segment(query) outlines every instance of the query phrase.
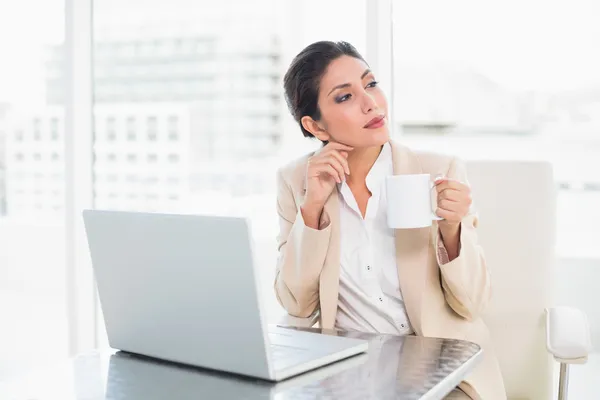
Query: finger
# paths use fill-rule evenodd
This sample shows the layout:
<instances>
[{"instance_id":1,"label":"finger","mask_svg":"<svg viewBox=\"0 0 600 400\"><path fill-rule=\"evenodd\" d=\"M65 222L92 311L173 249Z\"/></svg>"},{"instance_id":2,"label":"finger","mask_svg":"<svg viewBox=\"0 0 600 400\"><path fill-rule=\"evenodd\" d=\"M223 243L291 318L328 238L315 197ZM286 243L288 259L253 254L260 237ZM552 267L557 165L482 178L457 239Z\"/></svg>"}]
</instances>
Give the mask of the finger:
<instances>
[{"instance_id":1,"label":"finger","mask_svg":"<svg viewBox=\"0 0 600 400\"><path fill-rule=\"evenodd\" d=\"M463 190L468 188L468 186L467 186L462 183L458 181L443 179L445 180L436 181L435 184L436 189L437 188L438 192L445 189Z\"/></svg>"},{"instance_id":2,"label":"finger","mask_svg":"<svg viewBox=\"0 0 600 400\"><path fill-rule=\"evenodd\" d=\"M459 202L452 201L443 199L444 200L439 200L437 204L439 208L447 211L456 212L460 212L465 208L463 204Z\"/></svg>"},{"instance_id":3,"label":"finger","mask_svg":"<svg viewBox=\"0 0 600 400\"><path fill-rule=\"evenodd\" d=\"M353 147L349 146L336 142L329 142L325 147L326 149L330 148L338 150L352 151L353 149Z\"/></svg>"},{"instance_id":4,"label":"finger","mask_svg":"<svg viewBox=\"0 0 600 400\"><path fill-rule=\"evenodd\" d=\"M442 218L447 221L451 221L449 222L460 220L459 216L455 213L452 211L445 210L441 208L437 208L435 214L436 212L436 215Z\"/></svg>"},{"instance_id":5,"label":"finger","mask_svg":"<svg viewBox=\"0 0 600 400\"><path fill-rule=\"evenodd\" d=\"M468 208L473 204L472 197L470 191L466 192L452 189L446 189L437 195L438 201L445 200L459 203L460 204L467 208Z\"/></svg>"},{"instance_id":6,"label":"finger","mask_svg":"<svg viewBox=\"0 0 600 400\"><path fill-rule=\"evenodd\" d=\"M334 157L340 162L343 167L346 174L350 176L350 172L348 163L346 158L342 155L340 151L334 150L332 150L329 154ZM347 154L347 152L344 153Z\"/></svg>"},{"instance_id":7,"label":"finger","mask_svg":"<svg viewBox=\"0 0 600 400\"><path fill-rule=\"evenodd\" d=\"M332 165L335 169L338 162L336 158L327 153L321 153L320 155L314 156L309 159L309 170L312 170L313 172L322 170L320 166L323 165Z\"/></svg>"},{"instance_id":8,"label":"finger","mask_svg":"<svg viewBox=\"0 0 600 400\"><path fill-rule=\"evenodd\" d=\"M461 201L465 200L470 199L471 193L470 189L467 187L462 187L458 189L454 188L440 186L436 188L438 198L445 198L457 201Z\"/></svg>"},{"instance_id":9,"label":"finger","mask_svg":"<svg viewBox=\"0 0 600 400\"><path fill-rule=\"evenodd\" d=\"M469 214L470 207L464 203L452 202L446 201L444 200L438 203L438 209L453 213L457 215L461 219Z\"/></svg>"},{"instance_id":10,"label":"finger","mask_svg":"<svg viewBox=\"0 0 600 400\"><path fill-rule=\"evenodd\" d=\"M448 188L438 192L438 199L444 199L452 201L460 201L466 199L467 195L464 193L458 190Z\"/></svg>"},{"instance_id":11,"label":"finger","mask_svg":"<svg viewBox=\"0 0 600 400\"><path fill-rule=\"evenodd\" d=\"M461 182L457 180L450 178L444 178L446 177L438 179L434 183L435 185L438 189L438 191L447 188L458 189L456 190L463 188L468 188L468 186Z\"/></svg>"},{"instance_id":12,"label":"finger","mask_svg":"<svg viewBox=\"0 0 600 400\"><path fill-rule=\"evenodd\" d=\"M324 175L329 176L334 179L337 183L341 183L341 180L339 176L339 172L330 164L322 163L324 164L320 164L316 165L314 170L317 175Z\"/></svg>"},{"instance_id":13,"label":"finger","mask_svg":"<svg viewBox=\"0 0 600 400\"><path fill-rule=\"evenodd\" d=\"M323 157L322 162L323 163L331 165L337 172L339 177L341 181L345 180L345 174L343 165L338 161L338 159L330 155L331 156Z\"/></svg>"}]
</instances>

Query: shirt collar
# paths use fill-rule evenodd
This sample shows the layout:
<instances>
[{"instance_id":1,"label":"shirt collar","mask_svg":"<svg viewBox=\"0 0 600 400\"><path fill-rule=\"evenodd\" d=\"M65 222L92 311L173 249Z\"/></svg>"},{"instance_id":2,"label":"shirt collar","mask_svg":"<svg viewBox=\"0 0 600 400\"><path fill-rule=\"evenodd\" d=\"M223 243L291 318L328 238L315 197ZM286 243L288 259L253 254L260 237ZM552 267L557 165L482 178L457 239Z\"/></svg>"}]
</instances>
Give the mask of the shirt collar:
<instances>
[{"instance_id":1,"label":"shirt collar","mask_svg":"<svg viewBox=\"0 0 600 400\"><path fill-rule=\"evenodd\" d=\"M372 193L384 180L387 175L393 175L392 151L390 143L386 142L383 146L378 157L368 173L366 177L366 186ZM339 189L347 185L346 181L337 185Z\"/></svg>"},{"instance_id":2,"label":"shirt collar","mask_svg":"<svg viewBox=\"0 0 600 400\"><path fill-rule=\"evenodd\" d=\"M367 175L366 180L366 184L371 193L377 184L378 186L384 180L386 176L392 174L393 167L392 162L392 153L390 144L387 141L383 146L381 151L379 155L374 164Z\"/></svg>"}]
</instances>

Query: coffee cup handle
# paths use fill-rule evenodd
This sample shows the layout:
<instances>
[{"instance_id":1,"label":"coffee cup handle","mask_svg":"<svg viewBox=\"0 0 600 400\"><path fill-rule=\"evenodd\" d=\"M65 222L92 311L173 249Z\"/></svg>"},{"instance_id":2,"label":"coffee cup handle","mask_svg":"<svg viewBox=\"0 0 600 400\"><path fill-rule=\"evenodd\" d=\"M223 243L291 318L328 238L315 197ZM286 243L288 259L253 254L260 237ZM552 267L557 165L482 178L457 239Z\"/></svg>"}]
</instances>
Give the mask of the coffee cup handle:
<instances>
[{"instance_id":1,"label":"coffee cup handle","mask_svg":"<svg viewBox=\"0 0 600 400\"><path fill-rule=\"evenodd\" d=\"M437 216L434 209L433 208L433 204L432 207L431 214L432 220L437 221L444 220L444 218ZM432 181L430 185L430 194L432 200L433 198L432 192L435 187L435 181Z\"/></svg>"}]
</instances>

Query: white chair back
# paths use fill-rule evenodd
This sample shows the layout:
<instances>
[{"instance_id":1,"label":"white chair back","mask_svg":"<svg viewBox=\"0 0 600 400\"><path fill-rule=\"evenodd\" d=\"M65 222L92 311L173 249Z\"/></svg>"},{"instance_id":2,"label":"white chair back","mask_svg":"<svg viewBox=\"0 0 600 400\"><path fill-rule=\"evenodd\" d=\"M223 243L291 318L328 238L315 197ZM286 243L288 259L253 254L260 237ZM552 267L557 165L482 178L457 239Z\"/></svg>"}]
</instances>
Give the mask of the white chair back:
<instances>
[{"instance_id":1,"label":"white chair back","mask_svg":"<svg viewBox=\"0 0 600 400\"><path fill-rule=\"evenodd\" d=\"M484 317L491 332L504 378L509 399L549 400L552 396L554 364L546 349L544 309L553 306L555 269L556 197L557 187L554 181L552 167L548 162L472 161L467 163L468 174L474 198L474 209L480 215L479 236L492 276L493 297Z\"/></svg>"}]
</instances>

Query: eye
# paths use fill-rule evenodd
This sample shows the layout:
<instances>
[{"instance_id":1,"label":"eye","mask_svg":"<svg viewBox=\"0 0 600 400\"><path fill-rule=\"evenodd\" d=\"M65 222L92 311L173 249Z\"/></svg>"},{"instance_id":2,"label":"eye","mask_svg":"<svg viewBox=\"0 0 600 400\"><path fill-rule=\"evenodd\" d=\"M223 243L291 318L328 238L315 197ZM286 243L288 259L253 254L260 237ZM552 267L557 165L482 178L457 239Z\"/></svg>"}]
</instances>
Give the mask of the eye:
<instances>
[{"instance_id":1,"label":"eye","mask_svg":"<svg viewBox=\"0 0 600 400\"><path fill-rule=\"evenodd\" d=\"M370 82L367 86L367 88L372 88L377 86L378 85L378 81L374 81Z\"/></svg>"},{"instance_id":2,"label":"eye","mask_svg":"<svg viewBox=\"0 0 600 400\"><path fill-rule=\"evenodd\" d=\"M351 95L352 94L349 94L336 98L336 102L338 103L341 103L350 99Z\"/></svg>"}]
</instances>

